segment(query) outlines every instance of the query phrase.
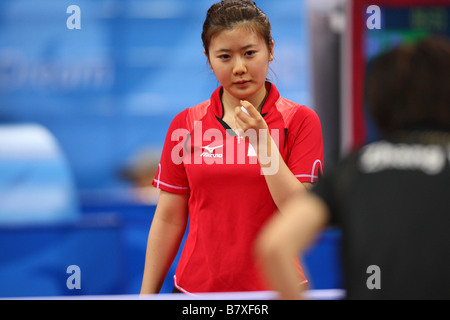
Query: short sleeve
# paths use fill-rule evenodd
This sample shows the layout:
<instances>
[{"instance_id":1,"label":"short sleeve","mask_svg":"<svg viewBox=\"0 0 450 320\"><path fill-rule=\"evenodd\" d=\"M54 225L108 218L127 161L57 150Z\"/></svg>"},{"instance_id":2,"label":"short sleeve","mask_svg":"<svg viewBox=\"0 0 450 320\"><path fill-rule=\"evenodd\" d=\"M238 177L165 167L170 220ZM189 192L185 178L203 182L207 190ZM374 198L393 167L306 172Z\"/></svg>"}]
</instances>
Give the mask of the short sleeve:
<instances>
[{"instance_id":1,"label":"short sleeve","mask_svg":"<svg viewBox=\"0 0 450 320\"><path fill-rule=\"evenodd\" d=\"M169 127L165 140L157 172L152 184L155 187L168 192L181 194L182 193L189 193L189 186L185 168L182 159L183 150L186 140L189 136L189 132L186 126L186 115L187 109L176 116Z\"/></svg>"},{"instance_id":2,"label":"short sleeve","mask_svg":"<svg viewBox=\"0 0 450 320\"><path fill-rule=\"evenodd\" d=\"M321 123L316 113L311 109L305 106L300 106L292 121L292 125L288 133L289 150L287 164L292 173L296 176L299 181L304 182L316 183L323 172L323 147Z\"/></svg>"},{"instance_id":3,"label":"short sleeve","mask_svg":"<svg viewBox=\"0 0 450 320\"><path fill-rule=\"evenodd\" d=\"M324 201L329 210L331 214L330 219L331 219L329 223L333 225L337 224L337 209L336 198L334 190L334 186L335 174L334 170L327 171L327 173L315 184L311 190L311 192L317 196Z\"/></svg>"},{"instance_id":4,"label":"short sleeve","mask_svg":"<svg viewBox=\"0 0 450 320\"><path fill-rule=\"evenodd\" d=\"M339 226L343 226L348 220L348 216L352 206L355 202L353 198L354 194L355 182L359 180L358 175L359 175L358 164L359 154L357 151L338 161L338 163L327 169L327 171L313 187L311 191L325 202L330 212L330 224Z\"/></svg>"}]
</instances>

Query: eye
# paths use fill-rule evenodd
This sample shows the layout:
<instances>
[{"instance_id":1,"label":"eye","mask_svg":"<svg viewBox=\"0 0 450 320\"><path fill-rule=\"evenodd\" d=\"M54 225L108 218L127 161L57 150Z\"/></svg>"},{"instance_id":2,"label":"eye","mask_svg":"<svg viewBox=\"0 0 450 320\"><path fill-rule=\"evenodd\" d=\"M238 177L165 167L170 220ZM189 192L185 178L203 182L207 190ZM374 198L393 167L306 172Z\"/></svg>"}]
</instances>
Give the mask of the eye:
<instances>
[{"instance_id":1,"label":"eye","mask_svg":"<svg viewBox=\"0 0 450 320\"><path fill-rule=\"evenodd\" d=\"M224 54L217 57L221 60L226 60L230 58L230 55L226 54Z\"/></svg>"},{"instance_id":2,"label":"eye","mask_svg":"<svg viewBox=\"0 0 450 320\"><path fill-rule=\"evenodd\" d=\"M250 50L246 52L245 55L248 56L252 56L256 54L256 51L254 50Z\"/></svg>"}]
</instances>

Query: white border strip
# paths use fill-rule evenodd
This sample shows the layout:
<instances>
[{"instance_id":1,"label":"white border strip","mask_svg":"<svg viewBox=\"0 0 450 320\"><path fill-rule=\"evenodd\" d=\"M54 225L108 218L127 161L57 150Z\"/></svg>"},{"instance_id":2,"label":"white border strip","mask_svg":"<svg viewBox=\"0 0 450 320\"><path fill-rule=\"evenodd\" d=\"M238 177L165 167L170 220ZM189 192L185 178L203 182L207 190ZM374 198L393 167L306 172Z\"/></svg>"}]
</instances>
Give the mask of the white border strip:
<instances>
[{"instance_id":1,"label":"white border strip","mask_svg":"<svg viewBox=\"0 0 450 320\"><path fill-rule=\"evenodd\" d=\"M183 293L173 294L155 294L141 295L137 294L123 295L102 295L60 296L38 297L21 297L1 298L0 300L278 300L279 294L275 291L256 291L252 292L228 292L206 293L195 295L188 295ZM327 289L323 290L307 290L303 296L306 300L342 300L346 298L345 290L341 289Z\"/></svg>"}]
</instances>

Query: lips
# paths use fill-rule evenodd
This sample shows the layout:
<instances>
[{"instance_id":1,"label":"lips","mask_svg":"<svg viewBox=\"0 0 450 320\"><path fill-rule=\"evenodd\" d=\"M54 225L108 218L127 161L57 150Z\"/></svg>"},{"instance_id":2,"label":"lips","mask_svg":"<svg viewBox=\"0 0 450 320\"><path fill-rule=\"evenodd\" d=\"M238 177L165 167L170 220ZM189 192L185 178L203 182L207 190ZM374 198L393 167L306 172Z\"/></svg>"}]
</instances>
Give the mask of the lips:
<instances>
[{"instance_id":1,"label":"lips","mask_svg":"<svg viewBox=\"0 0 450 320\"><path fill-rule=\"evenodd\" d=\"M233 84L237 85L241 85L251 82L248 80L241 80L233 82Z\"/></svg>"}]
</instances>

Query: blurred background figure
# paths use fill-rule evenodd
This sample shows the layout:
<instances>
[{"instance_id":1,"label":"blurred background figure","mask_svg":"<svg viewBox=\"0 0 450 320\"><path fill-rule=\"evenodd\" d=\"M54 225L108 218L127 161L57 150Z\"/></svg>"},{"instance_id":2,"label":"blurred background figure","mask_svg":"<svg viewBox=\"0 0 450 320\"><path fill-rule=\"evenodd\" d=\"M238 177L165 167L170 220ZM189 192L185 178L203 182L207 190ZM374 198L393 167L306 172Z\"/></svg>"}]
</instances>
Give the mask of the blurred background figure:
<instances>
[{"instance_id":1,"label":"blurred background figure","mask_svg":"<svg viewBox=\"0 0 450 320\"><path fill-rule=\"evenodd\" d=\"M129 164L124 167L121 173L123 178L131 182L135 186L136 200L141 203L152 204L156 204L159 196L159 191L153 187L152 182L156 175L160 158L160 150L143 149L138 151L129 162Z\"/></svg>"},{"instance_id":2,"label":"blurred background figure","mask_svg":"<svg viewBox=\"0 0 450 320\"><path fill-rule=\"evenodd\" d=\"M366 102L383 139L369 144L345 159L333 170L329 171L312 190L312 194L308 196L299 195L265 228L259 241L257 249L263 260L261 264L274 288L281 292L281 298L297 300L300 296L294 275L295 269L291 258L302 253L324 226L330 222L339 226L343 233L342 251L347 299L450 299L450 242L447 237L450 224L450 199L448 195L450 183L450 41L445 38L429 37L415 44L403 45L376 58L370 66L366 83Z\"/></svg>"}]
</instances>

